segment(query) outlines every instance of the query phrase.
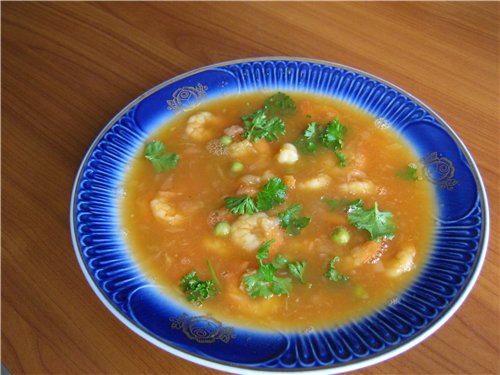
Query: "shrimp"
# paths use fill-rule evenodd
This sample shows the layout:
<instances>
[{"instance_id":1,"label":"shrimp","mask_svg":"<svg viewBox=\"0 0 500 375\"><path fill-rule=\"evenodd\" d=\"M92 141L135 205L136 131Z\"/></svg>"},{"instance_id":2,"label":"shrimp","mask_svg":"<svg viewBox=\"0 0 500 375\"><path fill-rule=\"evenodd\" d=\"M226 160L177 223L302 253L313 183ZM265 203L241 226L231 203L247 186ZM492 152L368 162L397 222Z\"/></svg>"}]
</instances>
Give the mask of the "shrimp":
<instances>
[{"instance_id":1,"label":"shrimp","mask_svg":"<svg viewBox=\"0 0 500 375\"><path fill-rule=\"evenodd\" d=\"M254 146L250 141L245 139L245 140L239 142L235 142L231 143L228 147L228 152L231 157L238 159L245 157L252 156L257 154L257 151Z\"/></svg>"},{"instance_id":2,"label":"shrimp","mask_svg":"<svg viewBox=\"0 0 500 375\"><path fill-rule=\"evenodd\" d=\"M408 244L398 251L393 259L386 263L386 273L388 277L394 278L399 276L404 273L411 271L415 266L414 259L416 254L416 250L413 244Z\"/></svg>"},{"instance_id":3,"label":"shrimp","mask_svg":"<svg viewBox=\"0 0 500 375\"><path fill-rule=\"evenodd\" d=\"M210 128L210 125L214 125L217 121L216 116L209 112L201 112L188 118L186 127L185 131L188 136L192 139L199 142L208 140L214 136L213 129Z\"/></svg>"},{"instance_id":4,"label":"shrimp","mask_svg":"<svg viewBox=\"0 0 500 375\"><path fill-rule=\"evenodd\" d=\"M256 195L262 182L262 178L258 176L252 175L246 175L242 177L239 179L241 185L240 186L236 193L238 195L252 195L250 196Z\"/></svg>"},{"instance_id":5,"label":"shrimp","mask_svg":"<svg viewBox=\"0 0 500 375\"><path fill-rule=\"evenodd\" d=\"M354 267L357 267L363 264L373 264L377 263L384 252L387 248L387 243L383 240L380 242L372 241L368 241L358 246L354 247L351 251L350 259Z\"/></svg>"},{"instance_id":6,"label":"shrimp","mask_svg":"<svg viewBox=\"0 0 500 375\"><path fill-rule=\"evenodd\" d=\"M228 154L233 158L241 161L248 165L248 169L252 171L261 170L268 168L272 161L271 155L272 149L268 142L264 138L255 143L245 139L244 140L231 143L228 147Z\"/></svg>"},{"instance_id":7,"label":"shrimp","mask_svg":"<svg viewBox=\"0 0 500 375\"><path fill-rule=\"evenodd\" d=\"M174 206L171 202L172 197L176 196L177 194L170 192L164 191L160 191L152 201L151 199L150 206L153 214L156 219L161 222L166 223L170 225L177 225L181 224L186 220L185 216L179 214Z\"/></svg>"},{"instance_id":8,"label":"shrimp","mask_svg":"<svg viewBox=\"0 0 500 375\"><path fill-rule=\"evenodd\" d=\"M186 216L180 214L179 212L186 213L192 213L204 207L204 203L202 201L190 200L179 201L174 204L172 201L174 197L177 197L183 194L166 191L159 191L153 200L150 201L150 207L154 216L159 221L174 226L180 225L185 222Z\"/></svg>"},{"instance_id":9,"label":"shrimp","mask_svg":"<svg viewBox=\"0 0 500 375\"><path fill-rule=\"evenodd\" d=\"M269 180L275 176L271 171L268 170L263 173L262 177L254 175L246 175L240 178L239 183L240 181L240 186L236 193L238 195L256 195L261 185Z\"/></svg>"},{"instance_id":10,"label":"shrimp","mask_svg":"<svg viewBox=\"0 0 500 375\"><path fill-rule=\"evenodd\" d=\"M331 177L325 174L322 173L318 175L317 176L305 181L301 182L297 185L298 189L303 190L316 190L320 189L325 188L329 185L331 181Z\"/></svg>"},{"instance_id":11,"label":"shrimp","mask_svg":"<svg viewBox=\"0 0 500 375\"><path fill-rule=\"evenodd\" d=\"M271 248L278 246L283 242L283 233L280 228L280 222L278 218L270 217L265 213L262 212L251 215L241 215L231 226L231 239L234 244L249 252L257 250L261 246L267 241L273 239L275 240Z\"/></svg>"},{"instance_id":12,"label":"shrimp","mask_svg":"<svg viewBox=\"0 0 500 375\"><path fill-rule=\"evenodd\" d=\"M339 190L344 193L352 195L360 196L367 195L371 195L375 193L375 185L372 181L368 180L363 180L359 181L352 181L344 183L339 186Z\"/></svg>"},{"instance_id":13,"label":"shrimp","mask_svg":"<svg viewBox=\"0 0 500 375\"><path fill-rule=\"evenodd\" d=\"M260 316L262 317L274 314L279 310L282 303L278 297L270 298L250 298L242 286L239 288L233 285L231 285L222 291L225 294L227 303L231 308L236 309L253 316Z\"/></svg>"},{"instance_id":14,"label":"shrimp","mask_svg":"<svg viewBox=\"0 0 500 375\"><path fill-rule=\"evenodd\" d=\"M238 125L233 125L229 127L224 129L224 134L230 136L230 137L234 137L244 132L244 128L242 126Z\"/></svg>"},{"instance_id":15,"label":"shrimp","mask_svg":"<svg viewBox=\"0 0 500 375\"><path fill-rule=\"evenodd\" d=\"M298 161L299 157L297 149L293 144L289 143L284 143L281 147L279 152L277 156L277 159L280 164L293 164Z\"/></svg>"}]
</instances>

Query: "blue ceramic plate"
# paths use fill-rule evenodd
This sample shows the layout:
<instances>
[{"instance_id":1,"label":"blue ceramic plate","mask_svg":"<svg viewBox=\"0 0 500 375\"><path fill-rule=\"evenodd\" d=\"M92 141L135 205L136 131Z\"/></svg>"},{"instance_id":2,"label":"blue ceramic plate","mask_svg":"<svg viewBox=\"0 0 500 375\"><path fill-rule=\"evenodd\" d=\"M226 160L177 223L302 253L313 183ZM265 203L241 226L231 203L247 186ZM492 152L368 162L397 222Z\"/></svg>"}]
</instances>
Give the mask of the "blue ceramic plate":
<instances>
[{"instance_id":1,"label":"blue ceramic plate","mask_svg":"<svg viewBox=\"0 0 500 375\"><path fill-rule=\"evenodd\" d=\"M450 127L432 110L403 90L381 79L355 69L327 62L292 58L258 58L227 62L202 68L171 79L148 91L128 105L107 124L88 150L76 177L71 204L71 231L77 258L90 285L101 300L117 318L140 336L162 349L196 363L221 370L238 373L278 372L291 371L299 373L332 374L362 368L390 358L416 345L437 330L458 308L471 290L478 276L486 254L489 229L488 205L484 187L476 165L464 145ZM134 261L122 235L120 224L120 187L128 165L149 136L179 112L190 110L206 100L261 89L267 90L300 91L327 95L355 105L384 120L412 144L424 163L426 177L433 183L439 206L435 241L427 262L419 275L400 297L388 306L362 319L340 327L306 333L259 332L229 325L207 316L199 316L172 300L148 279Z\"/></svg>"}]
</instances>

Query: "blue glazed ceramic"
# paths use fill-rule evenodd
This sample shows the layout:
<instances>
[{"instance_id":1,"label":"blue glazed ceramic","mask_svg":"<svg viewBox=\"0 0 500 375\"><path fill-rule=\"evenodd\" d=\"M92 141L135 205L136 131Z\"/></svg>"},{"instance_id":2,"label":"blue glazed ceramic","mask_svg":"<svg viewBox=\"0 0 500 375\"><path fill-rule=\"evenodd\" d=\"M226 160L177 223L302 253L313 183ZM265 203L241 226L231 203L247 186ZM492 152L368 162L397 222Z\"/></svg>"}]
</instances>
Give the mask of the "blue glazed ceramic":
<instances>
[{"instance_id":1,"label":"blue glazed ceramic","mask_svg":"<svg viewBox=\"0 0 500 375\"><path fill-rule=\"evenodd\" d=\"M234 373L285 372L332 374L354 370L386 360L416 345L437 330L461 305L477 279L486 254L489 229L489 217L486 193L476 165L464 145L450 127L432 110L403 90L379 78L346 66L308 59L286 58L259 58L221 63L189 72L165 82L145 93L127 106L106 125L89 149L77 174L71 202L71 230L77 258L90 285L101 300L118 319L143 338L169 352L202 365ZM428 260L420 274L401 296L386 307L360 320L333 329L303 333L262 332L231 326L207 316L201 316L170 299L144 275L133 260L122 235L119 214L120 188L127 166L149 135L179 112L190 110L206 100L261 89L267 90L302 91L323 94L351 103L373 114L400 133L414 146L425 166L426 177L433 183L439 206L435 243Z\"/></svg>"}]
</instances>

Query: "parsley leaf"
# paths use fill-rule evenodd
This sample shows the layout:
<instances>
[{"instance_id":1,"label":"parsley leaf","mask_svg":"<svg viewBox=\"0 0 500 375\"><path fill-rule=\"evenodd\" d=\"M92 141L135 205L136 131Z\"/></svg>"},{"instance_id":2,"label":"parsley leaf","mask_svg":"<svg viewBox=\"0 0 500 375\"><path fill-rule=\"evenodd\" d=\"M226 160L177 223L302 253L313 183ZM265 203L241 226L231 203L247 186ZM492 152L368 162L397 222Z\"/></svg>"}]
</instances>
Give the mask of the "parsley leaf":
<instances>
[{"instance_id":1,"label":"parsley leaf","mask_svg":"<svg viewBox=\"0 0 500 375\"><path fill-rule=\"evenodd\" d=\"M320 199L320 201L325 203L331 208L329 209L333 211L337 209L342 208L342 209L348 207L363 205L363 203L361 199L351 200L344 199L326 198L322 196Z\"/></svg>"},{"instance_id":2,"label":"parsley leaf","mask_svg":"<svg viewBox=\"0 0 500 375\"><path fill-rule=\"evenodd\" d=\"M248 195L244 196L232 197L225 197L224 199L225 205L231 213L236 214L242 215L247 214L253 214L258 211L253 199Z\"/></svg>"},{"instance_id":3,"label":"parsley leaf","mask_svg":"<svg viewBox=\"0 0 500 375\"><path fill-rule=\"evenodd\" d=\"M286 131L284 122L280 118L275 116L269 119L267 117L266 110L260 109L254 113L242 117L243 125L245 130L242 134L243 138L256 142L263 138L270 142L276 141L279 137L279 135L284 135Z\"/></svg>"},{"instance_id":4,"label":"parsley leaf","mask_svg":"<svg viewBox=\"0 0 500 375\"><path fill-rule=\"evenodd\" d=\"M229 197L224 198L225 205L231 213L240 215L249 214L253 214L259 211L266 211L282 203L286 200L286 193L287 187L279 177L274 177L268 181L257 195L256 204L254 199L248 195L245 196Z\"/></svg>"},{"instance_id":5,"label":"parsley leaf","mask_svg":"<svg viewBox=\"0 0 500 375\"><path fill-rule=\"evenodd\" d=\"M296 262L288 264L288 268L291 274L300 280L300 282L309 288L313 287L311 283L305 282L304 278L304 274L307 263L306 261L296 261Z\"/></svg>"},{"instance_id":6,"label":"parsley leaf","mask_svg":"<svg viewBox=\"0 0 500 375\"><path fill-rule=\"evenodd\" d=\"M288 277L275 277L277 276L273 277L272 290L273 294L278 296L282 295L286 295L288 296L292 288L292 280Z\"/></svg>"},{"instance_id":7,"label":"parsley leaf","mask_svg":"<svg viewBox=\"0 0 500 375\"><path fill-rule=\"evenodd\" d=\"M308 126L304 132L304 137L307 139L314 139L316 135L318 135L319 126L316 122L312 122L308 124Z\"/></svg>"},{"instance_id":8,"label":"parsley leaf","mask_svg":"<svg viewBox=\"0 0 500 375\"><path fill-rule=\"evenodd\" d=\"M262 297L267 298L272 297L273 293L269 286L270 281L266 279L263 273L259 270L252 274L247 275L243 278L243 282L248 295L254 298L258 297Z\"/></svg>"},{"instance_id":9,"label":"parsley leaf","mask_svg":"<svg viewBox=\"0 0 500 375\"><path fill-rule=\"evenodd\" d=\"M272 263L274 267L279 270L285 267L288 263L288 259L282 254L277 254L276 258L274 259Z\"/></svg>"},{"instance_id":10,"label":"parsley leaf","mask_svg":"<svg viewBox=\"0 0 500 375\"><path fill-rule=\"evenodd\" d=\"M419 177L417 173L417 165L413 163L409 163L411 164L408 164L405 170L396 172L396 175L404 180L413 181L419 180Z\"/></svg>"},{"instance_id":11,"label":"parsley leaf","mask_svg":"<svg viewBox=\"0 0 500 375\"><path fill-rule=\"evenodd\" d=\"M187 274L183 277L181 281L180 286L183 290L188 300L197 304L200 304L207 299L216 295L218 291L213 280L201 281L198 276L196 271L192 271L191 273Z\"/></svg>"},{"instance_id":12,"label":"parsley leaf","mask_svg":"<svg viewBox=\"0 0 500 375\"><path fill-rule=\"evenodd\" d=\"M258 259L259 263L259 264L265 260L268 256L270 249L270 245L276 240L272 239L268 241L258 249L256 257Z\"/></svg>"},{"instance_id":13,"label":"parsley leaf","mask_svg":"<svg viewBox=\"0 0 500 375\"><path fill-rule=\"evenodd\" d=\"M280 277L276 276L277 267L273 263L263 264L268 255L270 246L274 240L270 240L263 245L258 251L256 257L259 263L259 267L256 272L248 275L243 278L243 283L248 294L253 298L260 297L269 298L275 295L288 295L292 287L291 279L287 277Z\"/></svg>"},{"instance_id":14,"label":"parsley leaf","mask_svg":"<svg viewBox=\"0 0 500 375\"><path fill-rule=\"evenodd\" d=\"M276 141L280 135L284 135L286 131L285 124L278 116L291 115L296 111L296 106L293 100L287 95L281 92L278 92L265 100L263 108L251 114L241 117L245 131L241 134L243 138L256 142L263 138L270 142Z\"/></svg>"},{"instance_id":15,"label":"parsley leaf","mask_svg":"<svg viewBox=\"0 0 500 375\"><path fill-rule=\"evenodd\" d=\"M278 92L265 100L264 104L264 108L269 114L274 115L292 115L296 110L296 106L294 101L287 95L281 92Z\"/></svg>"},{"instance_id":16,"label":"parsley leaf","mask_svg":"<svg viewBox=\"0 0 500 375\"><path fill-rule=\"evenodd\" d=\"M342 168L346 166L346 158L344 154L342 152L338 151L335 153L337 158L339 162L340 167L342 167Z\"/></svg>"},{"instance_id":17,"label":"parsley leaf","mask_svg":"<svg viewBox=\"0 0 500 375\"><path fill-rule=\"evenodd\" d=\"M310 223L311 219L307 217L299 217L299 213L302 208L302 204L295 204L290 206L282 213L278 213L278 218L279 216L281 226L286 230L288 234L294 236L299 234L303 228L307 227Z\"/></svg>"},{"instance_id":18,"label":"parsley leaf","mask_svg":"<svg viewBox=\"0 0 500 375\"><path fill-rule=\"evenodd\" d=\"M346 156L341 152L343 145L343 137L347 130L347 128L337 119L334 120L329 122L326 126L322 126L314 122L309 123L303 135L295 141L295 145L301 152L311 154L315 153L317 150L319 145L334 151L341 167L346 167Z\"/></svg>"},{"instance_id":19,"label":"parsley leaf","mask_svg":"<svg viewBox=\"0 0 500 375\"><path fill-rule=\"evenodd\" d=\"M295 144L299 150L305 153L315 153L317 150L318 139L319 135L320 127L316 122L310 122L303 135L295 142Z\"/></svg>"},{"instance_id":20,"label":"parsley leaf","mask_svg":"<svg viewBox=\"0 0 500 375\"><path fill-rule=\"evenodd\" d=\"M370 240L380 241L384 237L391 239L395 237L395 226L392 219L394 215L390 212L382 212L378 210L377 202L374 203L374 209L364 209L363 207L364 203L362 202L359 204L354 206L350 206L348 210L348 221L357 228L367 230L370 234Z\"/></svg>"},{"instance_id":21,"label":"parsley leaf","mask_svg":"<svg viewBox=\"0 0 500 375\"><path fill-rule=\"evenodd\" d=\"M214 284L219 288L221 287L221 284L217 277L214 269L209 259L207 259L207 266L208 264L209 271L211 275L213 280L214 280Z\"/></svg>"},{"instance_id":22,"label":"parsley leaf","mask_svg":"<svg viewBox=\"0 0 500 375\"><path fill-rule=\"evenodd\" d=\"M320 135L319 138L323 146L332 150L336 151L342 149L343 141L343 136L347 129L344 125L343 126L337 118L336 120L332 121L327 124L325 128Z\"/></svg>"},{"instance_id":23,"label":"parsley leaf","mask_svg":"<svg viewBox=\"0 0 500 375\"><path fill-rule=\"evenodd\" d=\"M166 146L161 141L155 140L146 145L145 152L145 158L150 160L156 172L159 173L175 168L180 157L175 153L166 153Z\"/></svg>"},{"instance_id":24,"label":"parsley leaf","mask_svg":"<svg viewBox=\"0 0 500 375\"><path fill-rule=\"evenodd\" d=\"M259 211L266 211L282 203L286 200L286 193L287 187L282 181L279 177L274 177L268 181L257 195L257 207Z\"/></svg>"},{"instance_id":25,"label":"parsley leaf","mask_svg":"<svg viewBox=\"0 0 500 375\"><path fill-rule=\"evenodd\" d=\"M340 262L340 258L339 256L335 256L334 258L330 260L328 267L328 269L325 273L324 276L328 279L334 282L342 282L347 281L349 280L349 276L345 275L343 275L336 270L335 265L339 260Z\"/></svg>"}]
</instances>

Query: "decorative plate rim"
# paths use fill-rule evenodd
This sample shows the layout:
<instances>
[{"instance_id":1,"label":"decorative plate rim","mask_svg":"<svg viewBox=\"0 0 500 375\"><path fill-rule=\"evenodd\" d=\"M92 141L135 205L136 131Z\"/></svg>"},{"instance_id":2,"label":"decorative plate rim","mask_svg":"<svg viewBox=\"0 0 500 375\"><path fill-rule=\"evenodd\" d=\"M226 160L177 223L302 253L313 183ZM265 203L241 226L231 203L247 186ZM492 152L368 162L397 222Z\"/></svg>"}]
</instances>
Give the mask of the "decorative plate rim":
<instances>
[{"instance_id":1,"label":"decorative plate rim","mask_svg":"<svg viewBox=\"0 0 500 375\"><path fill-rule=\"evenodd\" d=\"M488 199L484 183L475 162L466 146L451 127L431 108L419 99L398 86L377 76L359 69L345 65L317 59L285 56L269 56L267 57L252 57L226 61L197 68L171 78L155 86L142 94L128 104L113 117L98 134L88 149L78 169L72 190L70 206L70 224L71 234L74 250L80 267L93 291L112 314L131 330L147 341L160 348L183 359L217 370L240 374L255 374L289 372L297 374L329 374L352 371L370 366L394 357L402 353L423 341L438 330L461 306L473 288L479 276L487 254L490 229L490 216ZM208 359L202 355L196 354L163 341L153 333L141 327L130 319L125 313L112 303L91 274L82 256L76 228L75 214L76 210L77 194L82 174L91 155L105 134L134 106L163 88L183 79L211 69L232 65L246 63L264 62L265 61L303 62L343 69L372 79L400 93L419 105L434 117L444 128L464 155L471 170L477 185L479 200L482 204L481 219L481 235L476 258L466 280L443 311L421 332L417 332L402 342L368 358L359 358L349 362L309 368L287 369L257 368L215 359Z\"/></svg>"}]
</instances>

